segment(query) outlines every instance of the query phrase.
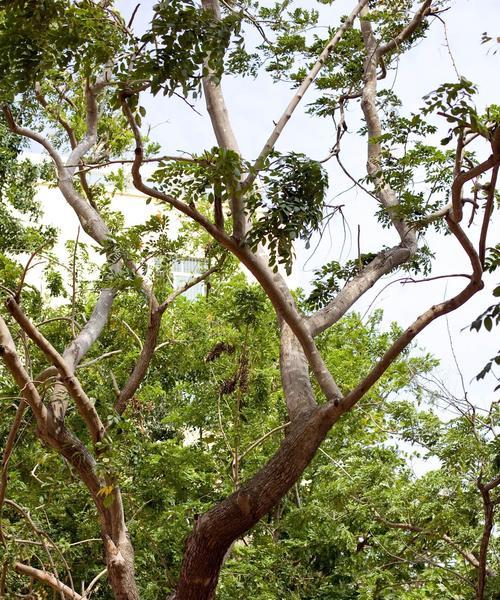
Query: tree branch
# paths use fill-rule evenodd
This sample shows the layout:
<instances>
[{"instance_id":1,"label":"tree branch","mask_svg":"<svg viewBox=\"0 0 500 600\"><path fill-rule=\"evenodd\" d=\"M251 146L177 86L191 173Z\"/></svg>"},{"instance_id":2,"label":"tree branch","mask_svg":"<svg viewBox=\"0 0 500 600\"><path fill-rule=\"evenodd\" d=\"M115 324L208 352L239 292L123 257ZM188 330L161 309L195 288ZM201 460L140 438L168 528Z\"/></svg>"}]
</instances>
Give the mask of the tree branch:
<instances>
[{"instance_id":1,"label":"tree branch","mask_svg":"<svg viewBox=\"0 0 500 600\"><path fill-rule=\"evenodd\" d=\"M97 127L99 114L97 100L97 95L106 85L110 79L110 71L107 67L98 78L95 84L91 85L87 82L85 88L86 112L86 123L87 129L84 137L71 152L65 166L70 177L74 174L76 167L72 165L77 165L83 157L95 144L97 140Z\"/></svg>"},{"instance_id":2,"label":"tree branch","mask_svg":"<svg viewBox=\"0 0 500 600\"><path fill-rule=\"evenodd\" d=\"M386 44L380 46L379 53L383 55L397 48L413 34L419 28L425 17L429 15L431 11L432 0L425 0L416 12L410 21L399 33L399 34Z\"/></svg>"},{"instance_id":3,"label":"tree branch","mask_svg":"<svg viewBox=\"0 0 500 600\"><path fill-rule=\"evenodd\" d=\"M495 505L490 496L490 491L500 484L500 475L499 475L486 484L483 484L480 478L476 484L481 494L483 503L484 523L480 546L477 584L476 589L476 600L484 600L484 596L486 584L486 577L488 573L487 564L487 558L489 545L494 522Z\"/></svg>"},{"instance_id":4,"label":"tree branch","mask_svg":"<svg viewBox=\"0 0 500 600\"><path fill-rule=\"evenodd\" d=\"M104 435L105 429L92 403L84 391L79 381L74 374L73 370L66 361L36 328L27 317L12 296L6 300L5 305L10 313L32 341L37 345L58 370L63 383L71 396L74 400L80 414L84 420L95 443L101 441Z\"/></svg>"},{"instance_id":5,"label":"tree branch","mask_svg":"<svg viewBox=\"0 0 500 600\"><path fill-rule=\"evenodd\" d=\"M484 265L486 253L486 247L487 235L491 217L493 212L496 186L499 168L498 163L493 169L489 186L486 204L484 210L484 214L481 229L479 244L479 249L478 251L481 264Z\"/></svg>"},{"instance_id":6,"label":"tree branch","mask_svg":"<svg viewBox=\"0 0 500 600\"><path fill-rule=\"evenodd\" d=\"M305 355L297 338L286 322L282 321L280 329L280 369L282 385L289 417L292 422L311 412L317 405L311 383L309 372L309 366Z\"/></svg>"},{"instance_id":7,"label":"tree branch","mask_svg":"<svg viewBox=\"0 0 500 600\"><path fill-rule=\"evenodd\" d=\"M85 600L84 596L82 596L63 583L51 573L35 568L17 561L13 564L15 569L19 574L36 579L52 588L54 590L63 594L65 598L72 600Z\"/></svg>"},{"instance_id":8,"label":"tree branch","mask_svg":"<svg viewBox=\"0 0 500 600\"><path fill-rule=\"evenodd\" d=\"M8 125L11 131L16 134L27 138L37 142L46 150L51 157L60 175L64 172L64 164L61 157L53 145L43 135L28 128L22 127L16 123L9 106L3 106L3 112Z\"/></svg>"},{"instance_id":9,"label":"tree branch","mask_svg":"<svg viewBox=\"0 0 500 600\"><path fill-rule=\"evenodd\" d=\"M308 318L308 324L311 335L315 336L322 332L339 320L360 297L367 291L382 277L408 260L410 253L408 249L399 245L387 250L383 250L357 275L344 286L331 302Z\"/></svg>"},{"instance_id":10,"label":"tree branch","mask_svg":"<svg viewBox=\"0 0 500 600\"><path fill-rule=\"evenodd\" d=\"M42 428L46 427L48 417L47 410L42 401L33 381L30 378L19 358L10 332L3 318L0 315L0 355L21 391L22 396L32 409L37 419L38 424Z\"/></svg>"},{"instance_id":11,"label":"tree branch","mask_svg":"<svg viewBox=\"0 0 500 600\"><path fill-rule=\"evenodd\" d=\"M229 117L229 113L226 105L220 81L216 80L212 72L210 72L207 77L203 77L203 88L205 95L207 110L209 114L218 145L222 148L228 149L240 154L238 143ZM245 213L245 206L240 188L231 192L231 209L233 224L233 237L238 240L243 240L249 225L249 221L248 217ZM219 21L221 17L220 6L218 0L202 0L202 7L213 15L214 20Z\"/></svg>"},{"instance_id":12,"label":"tree branch","mask_svg":"<svg viewBox=\"0 0 500 600\"><path fill-rule=\"evenodd\" d=\"M375 187L374 194L387 211L390 218L400 237L402 246L409 249L410 255L415 253L418 247L415 232L401 219L394 216L394 208L400 203L394 191L384 180L380 173L382 149L379 139L382 133L382 128L376 104L377 92L377 66L380 60L379 45L374 35L371 23L367 18L370 12L366 6L361 12L360 26L366 51L366 55L364 63L363 84L361 106L367 126L368 141L367 146L367 173L374 183Z\"/></svg>"},{"instance_id":13,"label":"tree branch","mask_svg":"<svg viewBox=\"0 0 500 600\"><path fill-rule=\"evenodd\" d=\"M328 58L337 44L341 39L346 30L351 27L355 19L362 10L368 4L368 0L359 0L358 4L342 24L320 54L316 62L300 86L275 126L268 139L264 145L244 183L244 188L247 189L251 186L264 164L267 157L274 147L290 118L310 86L314 81Z\"/></svg>"},{"instance_id":14,"label":"tree branch","mask_svg":"<svg viewBox=\"0 0 500 600\"><path fill-rule=\"evenodd\" d=\"M441 534L433 530L426 529L422 527L416 526L410 523L404 523L392 522L386 519L377 513L375 518L390 528L400 529L420 533L441 539L457 551L465 561L475 568L479 568L479 562L475 555L463 549L446 534ZM488 575L490 576L494 576L493 572L489 570Z\"/></svg>"},{"instance_id":15,"label":"tree branch","mask_svg":"<svg viewBox=\"0 0 500 600\"><path fill-rule=\"evenodd\" d=\"M452 185L452 196L453 218L459 224L463 217L462 194L462 190L465 183L481 175L500 164L500 151L498 151L493 153L490 157L481 163L464 172L461 172L455 179ZM500 132L500 127L498 129Z\"/></svg>"},{"instance_id":16,"label":"tree branch","mask_svg":"<svg viewBox=\"0 0 500 600\"><path fill-rule=\"evenodd\" d=\"M91 315L82 329L63 352L63 358L67 362L69 367L74 370L93 345L96 342L107 323L112 306L117 290L112 288L103 288L100 293Z\"/></svg>"},{"instance_id":17,"label":"tree branch","mask_svg":"<svg viewBox=\"0 0 500 600\"><path fill-rule=\"evenodd\" d=\"M8 434L3 453L1 468L0 491L0 541L4 541L4 536L1 525L2 517L2 513L8 479L8 466L19 428L20 427L25 410L28 405L25 399L21 399L17 408L15 417Z\"/></svg>"},{"instance_id":18,"label":"tree branch","mask_svg":"<svg viewBox=\"0 0 500 600\"><path fill-rule=\"evenodd\" d=\"M143 345L138 359L127 382L121 391L115 403L115 409L119 414L123 414L127 407L129 401L133 396L143 381L155 352L163 314L170 304L179 296L186 291L204 280L220 268L221 262L199 275L192 278L183 285L173 291L165 301L160 305L152 308L150 312L148 327Z\"/></svg>"},{"instance_id":19,"label":"tree branch","mask_svg":"<svg viewBox=\"0 0 500 600\"><path fill-rule=\"evenodd\" d=\"M469 257L473 271L470 281L466 287L454 297L439 304L433 306L420 315L391 346L362 382L345 396L341 404L341 409L350 410L357 402L376 382L385 372L397 357L411 342L418 334L437 318L455 310L461 306L475 294L485 286L482 280L482 268L477 255L470 241L458 224L448 218L447 222L450 229L462 246Z\"/></svg>"}]
</instances>

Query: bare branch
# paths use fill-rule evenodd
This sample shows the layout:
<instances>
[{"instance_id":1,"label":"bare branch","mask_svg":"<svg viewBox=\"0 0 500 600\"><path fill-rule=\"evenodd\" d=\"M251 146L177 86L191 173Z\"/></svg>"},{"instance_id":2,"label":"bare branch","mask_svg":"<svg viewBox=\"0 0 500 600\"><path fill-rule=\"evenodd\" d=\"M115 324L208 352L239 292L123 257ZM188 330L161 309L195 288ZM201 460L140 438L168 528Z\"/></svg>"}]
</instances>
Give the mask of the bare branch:
<instances>
[{"instance_id":1,"label":"bare branch","mask_svg":"<svg viewBox=\"0 0 500 600\"><path fill-rule=\"evenodd\" d=\"M20 562L16 561L14 565L15 570L20 574L37 580L47 585L57 592L62 592L67 599L74 600L85 600L84 597L73 590L62 582L53 574L30 566Z\"/></svg>"},{"instance_id":2,"label":"bare branch","mask_svg":"<svg viewBox=\"0 0 500 600\"><path fill-rule=\"evenodd\" d=\"M92 590L100 579L107 573L107 568L106 568L96 575L86 588L83 597L85 598L89 597L89 595Z\"/></svg>"},{"instance_id":3,"label":"bare branch","mask_svg":"<svg viewBox=\"0 0 500 600\"><path fill-rule=\"evenodd\" d=\"M206 280L209 276L218 271L221 267L225 259L221 259L218 263L201 274L191 278L181 286L174 290L167 298L159 307L160 312L164 312L169 305L178 297L193 287L202 282Z\"/></svg>"},{"instance_id":4,"label":"bare branch","mask_svg":"<svg viewBox=\"0 0 500 600\"><path fill-rule=\"evenodd\" d=\"M195 158L184 156L164 155L162 156L145 158L142 162L145 163L149 163L166 161L170 161L192 163L198 163L203 164L208 161L199 160ZM132 164L135 159L116 159L98 163L81 163L84 172L86 172L97 169L102 169L115 164ZM76 165L67 165L71 167Z\"/></svg>"},{"instance_id":5,"label":"bare branch","mask_svg":"<svg viewBox=\"0 0 500 600\"><path fill-rule=\"evenodd\" d=\"M50 109L49 105L41 91L41 86L39 82L35 82L35 96L40 105L52 116L53 116L66 132L68 136L70 142L70 146L73 150L77 144L77 140L73 129L68 121L64 117L61 111L54 111Z\"/></svg>"},{"instance_id":6,"label":"bare branch","mask_svg":"<svg viewBox=\"0 0 500 600\"><path fill-rule=\"evenodd\" d=\"M97 127L99 114L97 100L97 95L105 86L108 82L111 74L109 69L105 69L103 73L98 78L95 84L91 85L87 82L85 88L86 110L86 120L87 130L84 137L72 151L65 165L67 171L70 177L74 174L76 167L68 165L77 165L85 154L93 147L97 140Z\"/></svg>"},{"instance_id":7,"label":"bare branch","mask_svg":"<svg viewBox=\"0 0 500 600\"><path fill-rule=\"evenodd\" d=\"M479 568L479 561L474 554L463 549L446 534L442 534L436 531L417 526L410 523L398 522L393 522L386 519L377 512L375 516L376 519L388 527L398 529L416 532L417 533L422 533L428 536L436 537L444 541L458 552L466 562L475 568ZM494 576L493 572L489 571L488 576Z\"/></svg>"},{"instance_id":8,"label":"bare branch","mask_svg":"<svg viewBox=\"0 0 500 600\"><path fill-rule=\"evenodd\" d=\"M235 242L200 213L196 208L181 201L169 194L166 194L145 184L142 179L141 168L144 158L144 150L142 136L139 128L123 94L122 93L121 100L122 109L128 121L134 135L136 145L134 161L131 170L134 185L138 190L147 195L158 199L169 204L184 214L192 219L200 225L224 246L230 249L235 247Z\"/></svg>"},{"instance_id":9,"label":"bare branch","mask_svg":"<svg viewBox=\"0 0 500 600\"><path fill-rule=\"evenodd\" d=\"M60 175L64 173L64 164L61 157L53 145L42 134L21 126L16 123L11 111L10 107L4 105L3 112L10 130L14 133L35 141L39 144L44 147L51 157Z\"/></svg>"},{"instance_id":10,"label":"bare branch","mask_svg":"<svg viewBox=\"0 0 500 600\"><path fill-rule=\"evenodd\" d=\"M9 330L3 318L0 315L0 355L4 361L8 370L9 370L21 391L21 395L30 406L37 419L39 426L43 428L47 421L47 410L42 401L34 384L31 380L20 360L15 348L13 340Z\"/></svg>"},{"instance_id":11,"label":"bare branch","mask_svg":"<svg viewBox=\"0 0 500 600\"><path fill-rule=\"evenodd\" d=\"M205 95L207 110L209 114L219 147L229 149L240 154L239 148L229 116L222 89L221 83L215 79L212 72L208 76L203 78L203 87ZM249 225L248 218L245 214L244 203L240 190L233 190L231 194L231 208L233 223L233 236L241 241L244 237ZM213 18L217 21L221 19L220 8L218 0L202 0L202 7L213 14Z\"/></svg>"},{"instance_id":12,"label":"bare branch","mask_svg":"<svg viewBox=\"0 0 500 600\"><path fill-rule=\"evenodd\" d=\"M494 207L494 201L499 165L497 164L493 169L489 186L486 204L484 210L484 214L481 229L479 244L479 258L482 265L484 265L486 252L486 247L487 235L490 222Z\"/></svg>"},{"instance_id":13,"label":"bare branch","mask_svg":"<svg viewBox=\"0 0 500 600\"><path fill-rule=\"evenodd\" d=\"M386 44L379 47L379 53L383 55L397 48L413 34L417 31L425 17L429 15L431 11L432 0L425 0L421 5L407 25L390 41Z\"/></svg>"},{"instance_id":14,"label":"bare branch","mask_svg":"<svg viewBox=\"0 0 500 600\"><path fill-rule=\"evenodd\" d=\"M100 356L97 357L77 366L77 369L81 369L86 368L109 357L119 354L123 351L121 350L113 350L115 351L110 351L105 353Z\"/></svg>"},{"instance_id":15,"label":"bare branch","mask_svg":"<svg viewBox=\"0 0 500 600\"><path fill-rule=\"evenodd\" d=\"M289 421L285 423L272 429L253 442L246 450L241 453L240 457L240 461L249 453L269 437L275 433L281 431L287 427L292 423Z\"/></svg>"},{"instance_id":16,"label":"bare branch","mask_svg":"<svg viewBox=\"0 0 500 600\"><path fill-rule=\"evenodd\" d=\"M66 361L36 328L27 317L22 310L13 297L6 299L6 306L10 313L32 341L36 344L59 371L62 381L75 403L81 415L84 420L95 443L101 440L104 434L105 429L97 413L93 404L84 391L79 381L75 376L73 370Z\"/></svg>"},{"instance_id":17,"label":"bare branch","mask_svg":"<svg viewBox=\"0 0 500 600\"><path fill-rule=\"evenodd\" d=\"M165 301L161 305L151 308L148 326L144 342L141 347L141 351L138 359L127 382L121 391L115 403L115 409L120 415L124 412L129 402L139 387L145 377L154 354L157 347L157 342L163 314L169 305L179 296L186 291L204 280L220 268L221 262L198 276L192 278L183 285L173 291Z\"/></svg>"},{"instance_id":18,"label":"bare branch","mask_svg":"<svg viewBox=\"0 0 500 600\"><path fill-rule=\"evenodd\" d=\"M282 115L278 121L256 160L247 178L244 183L244 189L251 186L264 164L266 159L276 143L295 110L310 86L314 81L328 58L337 44L341 39L346 30L351 27L355 19L362 10L368 4L368 0L359 0L358 4L337 30L335 34L322 51L316 62L302 83L293 97Z\"/></svg>"},{"instance_id":19,"label":"bare branch","mask_svg":"<svg viewBox=\"0 0 500 600\"><path fill-rule=\"evenodd\" d=\"M312 335L316 336L339 320L355 302L383 276L402 264L409 258L410 254L408 249L401 246L396 246L388 250L382 250L362 271L346 284L342 290L337 294L335 298L324 307L308 318L308 325Z\"/></svg>"},{"instance_id":20,"label":"bare branch","mask_svg":"<svg viewBox=\"0 0 500 600\"><path fill-rule=\"evenodd\" d=\"M48 242L45 242L42 244L32 252L24 268L18 284L17 289L14 296L18 302L20 299L25 280L27 274L35 257L39 254L44 247L48 245Z\"/></svg>"}]
</instances>

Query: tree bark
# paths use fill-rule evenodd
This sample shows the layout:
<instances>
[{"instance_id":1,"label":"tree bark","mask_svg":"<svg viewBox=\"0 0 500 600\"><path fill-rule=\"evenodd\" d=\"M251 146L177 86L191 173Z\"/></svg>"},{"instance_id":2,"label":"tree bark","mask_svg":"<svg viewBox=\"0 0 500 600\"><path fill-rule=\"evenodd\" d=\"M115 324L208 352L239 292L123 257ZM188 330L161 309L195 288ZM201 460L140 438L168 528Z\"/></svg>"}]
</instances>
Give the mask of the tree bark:
<instances>
[{"instance_id":1,"label":"tree bark","mask_svg":"<svg viewBox=\"0 0 500 600\"><path fill-rule=\"evenodd\" d=\"M307 415L303 413L300 422L292 423L282 444L270 461L251 479L236 492L199 518L191 534L186 542L180 577L177 588L172 598L176 600L213 600L224 557L232 542L253 526L276 505L298 479L313 458L317 449L325 437L333 421L340 416L339 412L332 413L331 407L325 405L315 409Z\"/></svg>"}]
</instances>

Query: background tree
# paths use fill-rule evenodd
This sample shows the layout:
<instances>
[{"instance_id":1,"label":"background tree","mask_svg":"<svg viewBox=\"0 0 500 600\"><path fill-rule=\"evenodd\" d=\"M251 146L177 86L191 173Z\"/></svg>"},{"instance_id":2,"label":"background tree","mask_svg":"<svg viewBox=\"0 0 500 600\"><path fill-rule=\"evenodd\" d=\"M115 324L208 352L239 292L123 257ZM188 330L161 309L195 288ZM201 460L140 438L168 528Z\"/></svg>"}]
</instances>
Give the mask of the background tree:
<instances>
[{"instance_id":1,"label":"background tree","mask_svg":"<svg viewBox=\"0 0 500 600\"><path fill-rule=\"evenodd\" d=\"M115 598L139 598L132 543L124 503L129 478L120 474L118 453L131 448L116 441L112 432L134 427L130 417L139 387L146 394L148 371L161 356L159 344L163 315L182 290L222 269L226 253L250 270L275 310L279 331L279 369L287 414L276 427L285 434L266 462L241 471L242 450L256 442L254 434L245 439L244 397L250 352L243 351L261 302L253 290L234 295L230 302L244 332L235 372L221 383L218 396L235 395L230 448L232 489L214 499L214 508L201 510L188 537L173 598L213 598L221 568L233 543L279 505L303 474L335 423L339 431L351 421L367 429L354 405L381 387L415 337L434 320L460 307L483 287L483 272L487 259L487 234L493 210L500 153L499 109L492 105L481 115L474 106L475 85L465 80L444 84L427 96L422 114L400 115L396 95L378 83L396 66L399 53L409 51L446 7L443 2L359 2L339 24L311 37L304 32L318 26L319 13L279 3L270 8L244 3L219 6L217 0L171 0L157 3L150 29L137 36L109 2L51 0L45 3L11 0L0 11L0 68L4 122L12 134L42 145L54 165L56 185L106 259L94 296L86 294L85 322L77 323L77 294L72 293L70 318L58 308L55 316L69 318L69 332L44 333L20 283L4 287L9 318L0 320L0 344L3 361L22 397L5 448L3 475L27 405L36 421L36 435L66 461L72 473L86 487L98 515L108 579ZM331 154L342 165L339 155L346 132L344 117L347 104L360 101L367 144L367 176L360 185L372 199L374 218L397 233L400 243L390 248L377 248L345 264L326 264L309 303L297 303L278 267L292 268L294 239L309 240L332 210L326 199L328 180L322 165L298 153L278 153L274 146L300 102L313 83L322 93L310 109L314 116L335 116L337 138ZM429 226L452 235L463 252L463 267L455 275L466 283L455 295L428 308L404 330L395 330L375 353L367 343L355 358L354 378L346 377L338 357L328 352L334 326L382 276L399 269L428 273L440 263L422 237ZM179 290L171 290L148 263L160 256L167 264L181 243L167 240L162 215L127 231L110 208L105 188L90 183L88 171L114 162L131 165L131 177L137 190L182 213L203 232L200 239L206 249L208 270ZM241 157L219 82L222 74L255 75L265 63L274 77L291 79L297 90L256 158ZM199 155L165 156L143 135L141 93L180 95L190 102L202 92L218 145ZM132 292L140 297L143 321L135 357L113 345L113 315ZM97 351L120 352L129 368L92 396L93 383L76 373L86 355ZM415 514L402 521L399 514L370 504L382 527L427 534L426 515ZM489 536L486 530L477 563L445 530L439 539L479 570L476 598L483 598ZM55 574L17 560L15 569L73 598L76 593ZM486 459L480 481L484 506L490 506L498 481ZM469 202L481 223L479 240L471 239L461 225ZM450 150L428 144L429 137L437 132L436 115L445 118L450 128L442 143L455 146ZM176 382L184 400L193 398L207 372ZM193 425L211 430L221 407L207 398L212 420L198 425L195 402L191 405ZM408 579L413 577L420 557L399 550L398 562L409 561ZM365 583L373 598L387 593L385 581L377 579ZM250 52L244 44L254 27L264 41ZM149 182L140 174L145 160L159 163ZM156 373L156 393L169 388L162 372ZM22 360L13 335L27 348ZM354 478L364 475L358 464ZM10 568L5 560L3 581ZM78 240L72 247L76 261Z\"/></svg>"}]
</instances>

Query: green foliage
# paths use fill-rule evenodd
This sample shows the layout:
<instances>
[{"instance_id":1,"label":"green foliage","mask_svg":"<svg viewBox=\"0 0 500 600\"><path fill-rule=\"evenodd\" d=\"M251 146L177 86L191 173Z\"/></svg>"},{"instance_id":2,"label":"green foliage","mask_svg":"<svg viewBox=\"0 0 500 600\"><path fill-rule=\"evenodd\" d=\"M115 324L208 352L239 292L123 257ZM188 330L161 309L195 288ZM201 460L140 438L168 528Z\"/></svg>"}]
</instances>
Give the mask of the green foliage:
<instances>
[{"instance_id":1,"label":"green foliage","mask_svg":"<svg viewBox=\"0 0 500 600\"><path fill-rule=\"evenodd\" d=\"M378 138L370 141L381 145L381 162L379 171L367 181L377 181L379 186L387 185L391 187L398 199L398 205L388 210L381 207L378 212L379 221L385 226L389 226L395 217L418 225L424 218L448 202L453 175L454 151L443 151L417 138L427 138L437 131L437 127L429 123L418 114L413 114L408 118L399 115L397 111L399 100L392 94L383 94L379 100L380 105L386 116L383 121L383 134ZM435 227L442 227L442 223L437 223Z\"/></svg>"},{"instance_id":2,"label":"green foliage","mask_svg":"<svg viewBox=\"0 0 500 600\"><path fill-rule=\"evenodd\" d=\"M358 274L364 266L368 264L375 258L375 254L371 253L361 254L360 259L347 261L343 266L337 261L332 261L326 264L314 272L315 277L312 283L313 288L306 300L306 305L312 309L317 309L322 307L330 302L345 284Z\"/></svg>"},{"instance_id":3,"label":"green foliage","mask_svg":"<svg viewBox=\"0 0 500 600\"><path fill-rule=\"evenodd\" d=\"M27 159L21 158L22 146L18 138L10 134L0 118L0 284L3 288L2 296L6 289L16 291L24 270L19 257L24 256L22 263L26 264L26 255L41 251L50 252L57 238L57 232L54 227L40 224L42 213L39 201L36 196L37 189L41 181L48 178L48 167L46 163L36 164ZM25 291L25 306L39 309L40 298L37 290L29 286ZM46 272L47 283L56 295L62 291L56 280L59 276L54 268Z\"/></svg>"},{"instance_id":4,"label":"green foliage","mask_svg":"<svg viewBox=\"0 0 500 600\"><path fill-rule=\"evenodd\" d=\"M303 154L292 153L282 156L274 154L268 170L263 173L262 178L265 193L251 197L250 209L256 219L248 237L248 242L253 249L263 242L267 246L270 256L270 264L276 272L279 263L283 265L287 273L291 271L293 259L293 242L298 239L305 240L307 247L311 237L318 229L323 217L324 202L328 186L328 177L326 172L318 162L310 160Z\"/></svg>"},{"instance_id":5,"label":"green foliage","mask_svg":"<svg viewBox=\"0 0 500 600\"><path fill-rule=\"evenodd\" d=\"M223 148L215 147L199 155L185 161L160 162L152 177L152 181L158 184L159 189L176 196L182 196L186 202L194 205L205 200L212 204L217 200L221 202L228 202L233 194L237 192L242 171L241 159L237 153Z\"/></svg>"},{"instance_id":6,"label":"green foliage","mask_svg":"<svg viewBox=\"0 0 500 600\"><path fill-rule=\"evenodd\" d=\"M500 301L495 304L491 305L470 324L470 329L479 332L483 325L487 332L491 332L494 326L498 326L500 322ZM490 373L495 365L500 366L500 351L488 361L477 375L476 379L480 380L485 378ZM493 291L493 296L498 298L500 295L500 286L497 286ZM496 385L495 390L500 389L500 385ZM498 265L498 260L495 261Z\"/></svg>"},{"instance_id":7,"label":"green foliage","mask_svg":"<svg viewBox=\"0 0 500 600\"><path fill-rule=\"evenodd\" d=\"M67 0L4 0L0 8L0 100L12 101L15 95L32 90L35 82L42 80L49 73L62 72L66 69L70 69L92 78L110 59L114 58L124 41L124 33L114 20L106 8L90 0L75 2Z\"/></svg>"},{"instance_id":8,"label":"green foliage","mask_svg":"<svg viewBox=\"0 0 500 600\"><path fill-rule=\"evenodd\" d=\"M426 405L416 409L412 396L420 394L416 375L428 372L436 363L430 356L405 353L354 411L345 416L323 444L321 452L281 504L234 548L225 567L218 592L222 600L242 596L251 588L253 597L262 600L279 598L320 599L371 598L376 589L384 600L434 597L443 588L459 594L453 574L417 560L422 553L444 562L453 561L464 576L471 574L451 546L441 543L438 534L444 532L465 547L474 548L480 534L481 505L473 483L481 464L486 478L498 450L489 439L482 440L483 420L476 421L474 429L465 416L442 423ZM174 587L185 540L197 516L233 490L232 452L242 452L285 419L279 376L279 340L273 309L260 291L240 275L223 285L214 285L209 296L192 303L181 297L166 313L158 347L146 378L123 418L114 416L110 372L120 385L126 380L140 350L129 330L141 332L147 325L142 299L130 289L118 295L111 321L88 359L116 350L120 352L79 371L80 380L103 416L107 415L108 437L99 457L99 468L111 478L119 477L134 544L141 599L152 600ZM59 457L34 442L35 428L29 420L16 448L16 460L10 472L9 497L32 509L32 517L60 548L76 582L89 581L101 569L100 543L73 544L81 540L99 538L97 523L82 486ZM399 327L381 330L381 312L377 312L365 323L354 313L323 334L319 346L342 389L350 389L400 334ZM418 479L406 467L404 447L396 445L391 432L406 443L427 448L427 459L437 455L443 466ZM239 462L239 480L247 479L269 459L283 435L278 431L260 444ZM4 507L4 531L22 540L32 535L25 521L9 507ZM70 335L64 320L45 324L43 332L56 347L63 347ZM381 521L380 516L388 521L409 522L426 530L408 544L408 534ZM32 560L38 547L13 545L11 551L15 559ZM94 296L81 290L76 311L88 315L93 308ZM86 439L77 413L69 412L67 425ZM4 397L16 392L12 383L0 369L0 382ZM104 579L95 593L102 600L112 598ZM33 368L37 373L45 363L39 353L33 353ZM22 591L24 583L8 574L8 584ZM45 306L39 320L61 313ZM407 561L386 566L392 553ZM416 578L420 583L421 596L412 595ZM3 436L9 423L6 419L0 429ZM108 488L101 493L112 501Z\"/></svg>"},{"instance_id":9,"label":"green foliage","mask_svg":"<svg viewBox=\"0 0 500 600\"><path fill-rule=\"evenodd\" d=\"M479 114L472 99L477 92L477 87L469 80L463 78L457 83L444 83L433 92L426 96L426 108L422 111L424 115L433 112L437 112L445 117L447 121L453 125L450 129L447 137L442 140L443 145L447 144L465 128L487 139L491 139L494 131L500 122L500 111L497 105L488 106L484 114Z\"/></svg>"},{"instance_id":10,"label":"green foliage","mask_svg":"<svg viewBox=\"0 0 500 600\"><path fill-rule=\"evenodd\" d=\"M180 89L185 96L191 94L195 97L199 94L202 76L211 72L216 80L222 75L225 54L233 35L238 35L240 27L240 14L230 13L219 21L215 20L211 12L207 10L201 10L193 0L162 0L154 6L154 14L150 31L143 35L141 41L145 45L136 63L134 77L138 79L146 78L151 81L151 90L154 95L162 89L164 94L172 94Z\"/></svg>"},{"instance_id":11,"label":"green foliage","mask_svg":"<svg viewBox=\"0 0 500 600\"><path fill-rule=\"evenodd\" d=\"M163 208L139 225L125 227L123 214L111 208L113 194L126 188L124 170L107 174L105 182L91 183L89 196L111 231L101 252L113 263L123 260L128 268L120 272L93 263L91 249L81 242L69 241L65 263L51 253L57 232L39 225L42 215L34 193L40 180L51 180L47 168L20 159L21 146L0 121L0 282L3 288L18 289L27 255L38 250L43 261L44 293L25 285L22 306L56 349L64 349L92 312L102 283L119 290L109 322L77 373L106 426L106 439L100 444L95 471L109 480L97 493L110 506L116 482L120 484L134 550L141 599L163 598L176 584L185 539L199 516L267 464L283 438L287 417L280 377L279 329L272 306L260 288L248 283L229 258L207 286L207 295L191 302L181 295L166 312L149 370L124 415L114 412L115 387L123 387L136 363L148 322L148 305L132 262L162 300L172 290L171 263L179 255L203 255L211 265L222 253L194 224L182 224L179 239L168 239L169 214ZM463 560L461 549L477 554L482 533L482 503L475 483L497 475L500 447L493 434L498 420L498 405L487 415L462 404L444 420L438 417L446 397L427 383L436 360L414 348L406 349L356 407L337 423L301 479L263 521L234 545L221 574L220 600L251 597L260 600L416 600L465 597L476 570ZM16 120L46 134L63 155L69 148L62 121L68 123L79 141L86 135L84 87L109 65L115 85L102 90L96 146L84 158L85 169L125 155L132 147L132 135L119 108L117 92L123 94L140 128L148 115L136 92L138 87L190 99L199 96L202 77L210 72L216 82L225 73L255 76L259 69L296 87L336 29L320 26L320 12L285 0L272 3L223 2L220 22L193 0L162 0L155 5L148 31L135 38L110 3L87 0L5 0L0 7L0 100L12 103ZM230 150L214 148L179 160L163 160L151 178L155 186L211 217L218 211L229 234L231 202L244 193L253 227L243 245L266 245L274 269L292 270L294 240L309 242L324 220L328 179L321 164L297 153L271 154L257 186L243 190L242 182L253 165ZM59 550L49 559L25 518L11 505L3 506L4 557L37 565L50 563L65 582L67 564L77 587L103 569L99 524L87 492L68 464L38 440L33 418L28 411L20 429L9 473L8 496L29 510L37 528L48 532ZM491 104L481 115L474 106L475 86L463 79L429 94L422 114L400 115L400 101L392 90L379 90L377 102L382 115L382 135L370 141L383 151L378 173L367 184L391 186L400 205L377 213L383 225L399 218L424 231L425 217L448 202L455 152L432 145L435 114L442 113L452 126L444 146L467 128L489 141L500 120L500 107ZM367 319L350 313L318 338L318 347L342 391L352 390L402 333L395 323L384 330L379 310ZM335 48L315 82L316 99L308 110L313 115L333 117L347 95L359 98L365 52L360 30L351 28ZM312 293L298 304L309 310L324 306L376 256L369 252L343 264L333 261L317 271ZM372 0L370 22L381 45L408 23L416 3L409 0ZM0 364L0 410L9 416L20 392ZM42 597L42 587L8 570L6 582L9 592ZM400 54L426 34L424 26L389 53L378 67L381 72L394 70ZM38 349L27 341L23 347L31 378L48 366ZM404 270L428 274L433 253L423 244ZM65 423L88 446L92 441L71 402ZM491 331L500 319L498 305L491 305L471 326ZM103 577L92 594L97 600L110 600L112 592ZM498 247L489 250L484 267L492 272L498 264ZM499 539L492 535L491 568L498 572ZM408 465L413 460L429 461L426 473L416 476ZM47 407L54 382L50 378L39 388ZM42 112L32 93L37 80L46 105ZM159 154L159 147L145 137L145 155ZM0 422L0 439L5 441L12 418ZM500 360L495 356L477 377L484 377ZM494 600L496 580L490 579L487 599ZM24 340L15 324L9 322L17 342ZM466 160L473 166L476 157L466 152ZM260 34L256 44L248 28Z\"/></svg>"}]
</instances>

